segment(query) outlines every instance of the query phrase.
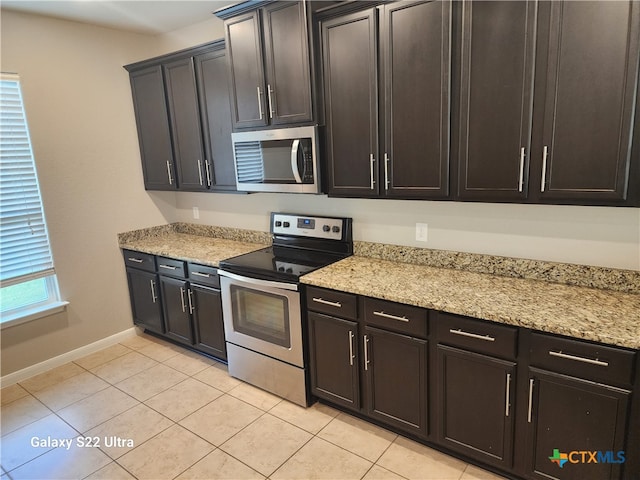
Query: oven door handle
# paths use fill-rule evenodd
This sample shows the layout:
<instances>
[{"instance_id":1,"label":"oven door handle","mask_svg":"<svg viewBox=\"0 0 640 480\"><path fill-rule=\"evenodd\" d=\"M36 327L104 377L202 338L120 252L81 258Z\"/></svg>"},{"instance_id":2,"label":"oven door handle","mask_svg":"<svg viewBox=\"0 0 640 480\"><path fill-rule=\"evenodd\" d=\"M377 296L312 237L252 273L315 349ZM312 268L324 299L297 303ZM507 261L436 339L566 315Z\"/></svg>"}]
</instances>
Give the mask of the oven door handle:
<instances>
[{"instance_id":1,"label":"oven door handle","mask_svg":"<svg viewBox=\"0 0 640 480\"><path fill-rule=\"evenodd\" d=\"M257 286L269 287L274 288L296 291L298 291L299 287L298 284L287 283L257 279L243 276L235 274L219 269L217 273L222 276L241 282Z\"/></svg>"}]
</instances>

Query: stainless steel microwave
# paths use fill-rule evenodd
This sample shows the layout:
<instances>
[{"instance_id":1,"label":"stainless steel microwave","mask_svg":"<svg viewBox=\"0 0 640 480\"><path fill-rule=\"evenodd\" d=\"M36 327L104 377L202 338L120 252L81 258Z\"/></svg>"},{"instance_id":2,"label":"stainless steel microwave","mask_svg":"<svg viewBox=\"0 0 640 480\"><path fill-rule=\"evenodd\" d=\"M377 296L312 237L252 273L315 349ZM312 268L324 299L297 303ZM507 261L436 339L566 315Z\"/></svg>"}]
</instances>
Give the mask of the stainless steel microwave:
<instances>
[{"instance_id":1,"label":"stainless steel microwave","mask_svg":"<svg viewBox=\"0 0 640 480\"><path fill-rule=\"evenodd\" d=\"M308 193L321 193L320 174L318 150L318 126L313 126L299 127L232 133L232 138L237 186L238 191L259 192Z\"/></svg>"}]
</instances>

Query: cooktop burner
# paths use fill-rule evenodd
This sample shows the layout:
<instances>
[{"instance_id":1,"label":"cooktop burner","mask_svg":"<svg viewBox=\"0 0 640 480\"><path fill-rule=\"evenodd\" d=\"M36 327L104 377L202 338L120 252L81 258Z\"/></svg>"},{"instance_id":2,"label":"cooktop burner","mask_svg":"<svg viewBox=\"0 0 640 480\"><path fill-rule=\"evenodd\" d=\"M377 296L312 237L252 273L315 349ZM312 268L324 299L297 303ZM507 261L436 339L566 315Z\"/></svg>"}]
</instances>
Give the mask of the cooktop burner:
<instances>
[{"instance_id":1,"label":"cooktop burner","mask_svg":"<svg viewBox=\"0 0 640 480\"><path fill-rule=\"evenodd\" d=\"M224 260L220 262L220 268L231 273L248 277L270 280L297 282L301 276L351 255L353 250L350 218L336 218L298 215L278 213L271 213L271 231L273 238L273 246Z\"/></svg>"}]
</instances>

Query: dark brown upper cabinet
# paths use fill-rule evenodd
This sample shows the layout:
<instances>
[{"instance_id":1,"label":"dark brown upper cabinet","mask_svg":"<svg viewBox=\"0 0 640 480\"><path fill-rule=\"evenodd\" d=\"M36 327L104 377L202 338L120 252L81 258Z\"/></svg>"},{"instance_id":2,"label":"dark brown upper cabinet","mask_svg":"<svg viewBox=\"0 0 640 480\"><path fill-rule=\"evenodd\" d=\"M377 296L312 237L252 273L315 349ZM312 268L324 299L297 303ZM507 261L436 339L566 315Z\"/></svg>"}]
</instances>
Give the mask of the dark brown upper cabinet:
<instances>
[{"instance_id":1,"label":"dark brown upper cabinet","mask_svg":"<svg viewBox=\"0 0 640 480\"><path fill-rule=\"evenodd\" d=\"M227 68L225 51L220 49L200 54L194 57L200 114L202 128L205 157L205 175L207 184L211 190L220 191L236 191L235 170L231 139L231 118L227 77Z\"/></svg>"},{"instance_id":2,"label":"dark brown upper cabinet","mask_svg":"<svg viewBox=\"0 0 640 480\"><path fill-rule=\"evenodd\" d=\"M451 20L451 2L423 1L394 3L321 21L322 64L327 142L328 194L335 196L418 198L444 198L448 195L449 159ZM378 74L378 55L381 59L381 75Z\"/></svg>"},{"instance_id":3,"label":"dark brown upper cabinet","mask_svg":"<svg viewBox=\"0 0 640 480\"><path fill-rule=\"evenodd\" d=\"M225 33L229 59L229 78L231 109L234 129L275 125L289 125L313 121L307 14L306 2L275 2L264 7L233 16L227 11L215 13L225 20Z\"/></svg>"},{"instance_id":4,"label":"dark brown upper cabinet","mask_svg":"<svg viewBox=\"0 0 640 480\"><path fill-rule=\"evenodd\" d=\"M381 51L383 60L384 122L384 145L380 162L382 182L380 192L389 197L420 198L443 198L448 195L449 169L451 31L451 4L447 1L427 1L423 2L401 2L384 6L381 27Z\"/></svg>"},{"instance_id":5,"label":"dark brown upper cabinet","mask_svg":"<svg viewBox=\"0 0 640 480\"><path fill-rule=\"evenodd\" d=\"M627 198L630 172L634 112L638 81L638 61L640 49L640 5L637 1L595 2L568 1L540 4L539 37L544 37L544 44L540 44L540 95L536 94L536 99L541 109L540 115L539 146L532 160L531 190L533 200L552 203L559 200L572 200L580 202L620 203Z\"/></svg>"},{"instance_id":6,"label":"dark brown upper cabinet","mask_svg":"<svg viewBox=\"0 0 640 480\"><path fill-rule=\"evenodd\" d=\"M205 159L202 142L198 101L195 76L192 56L163 64L163 69L171 129L173 137L173 150L180 189L187 190L202 190L208 188L206 173Z\"/></svg>"},{"instance_id":7,"label":"dark brown upper cabinet","mask_svg":"<svg viewBox=\"0 0 640 480\"><path fill-rule=\"evenodd\" d=\"M458 121L458 165L457 194L460 199L524 200L527 196L528 174L528 159L530 154L533 102L534 59L536 39L535 34L537 11L535 1L518 2L488 1L476 2L466 1L461 4L460 103Z\"/></svg>"},{"instance_id":8,"label":"dark brown upper cabinet","mask_svg":"<svg viewBox=\"0 0 640 480\"><path fill-rule=\"evenodd\" d=\"M374 197L378 195L378 131L377 26L377 9L370 9L321 22L326 133L326 155L328 175L328 194L335 196Z\"/></svg>"},{"instance_id":9,"label":"dark brown upper cabinet","mask_svg":"<svg viewBox=\"0 0 640 480\"><path fill-rule=\"evenodd\" d=\"M151 190L223 191L236 189L233 156L231 146L231 122L227 83L224 41L216 41L211 43L126 66L130 74L146 189Z\"/></svg>"},{"instance_id":10,"label":"dark brown upper cabinet","mask_svg":"<svg viewBox=\"0 0 640 480\"><path fill-rule=\"evenodd\" d=\"M130 79L142 164L145 189L150 190L175 190L177 186L170 132L163 79L162 65L152 65L130 71Z\"/></svg>"}]
</instances>

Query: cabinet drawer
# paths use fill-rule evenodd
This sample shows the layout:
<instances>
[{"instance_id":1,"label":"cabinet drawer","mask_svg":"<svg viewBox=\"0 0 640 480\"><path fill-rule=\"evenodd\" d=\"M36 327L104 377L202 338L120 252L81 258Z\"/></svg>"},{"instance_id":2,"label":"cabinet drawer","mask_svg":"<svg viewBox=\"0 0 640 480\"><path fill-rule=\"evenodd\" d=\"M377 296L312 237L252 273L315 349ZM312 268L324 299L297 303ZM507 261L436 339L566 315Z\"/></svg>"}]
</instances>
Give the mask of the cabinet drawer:
<instances>
[{"instance_id":1,"label":"cabinet drawer","mask_svg":"<svg viewBox=\"0 0 640 480\"><path fill-rule=\"evenodd\" d=\"M155 263L155 255L129 250L123 250L123 255L126 267L127 266L147 271L154 272L156 271Z\"/></svg>"},{"instance_id":2,"label":"cabinet drawer","mask_svg":"<svg viewBox=\"0 0 640 480\"><path fill-rule=\"evenodd\" d=\"M371 298L364 298L364 317L367 324L377 326L389 330L395 331L417 337L426 338L428 332L427 321L428 310L417 307Z\"/></svg>"},{"instance_id":3,"label":"cabinet drawer","mask_svg":"<svg viewBox=\"0 0 640 480\"><path fill-rule=\"evenodd\" d=\"M438 342L477 352L508 359L514 359L516 355L517 335L518 331L516 327L501 325L472 318L438 312L436 319L436 327Z\"/></svg>"},{"instance_id":4,"label":"cabinet drawer","mask_svg":"<svg viewBox=\"0 0 640 480\"><path fill-rule=\"evenodd\" d=\"M198 264L188 263L187 267L188 269L188 278L193 283L220 288L220 283L216 267L207 266Z\"/></svg>"},{"instance_id":5,"label":"cabinet drawer","mask_svg":"<svg viewBox=\"0 0 640 480\"><path fill-rule=\"evenodd\" d=\"M313 287L307 287L306 292L307 306L309 310L325 313L335 316L348 319L357 319L357 297L351 294L325 289Z\"/></svg>"},{"instance_id":6,"label":"cabinet drawer","mask_svg":"<svg viewBox=\"0 0 640 480\"><path fill-rule=\"evenodd\" d=\"M566 338L556 337L551 335L532 333L530 359L531 365L560 373L576 376L590 380L609 383L629 385L633 383L633 367L635 359L635 352L607 346L598 345Z\"/></svg>"},{"instance_id":7,"label":"cabinet drawer","mask_svg":"<svg viewBox=\"0 0 640 480\"><path fill-rule=\"evenodd\" d=\"M178 260L166 257L157 257L157 270L159 274L176 277L182 278L186 278L185 266L185 262Z\"/></svg>"}]
</instances>

